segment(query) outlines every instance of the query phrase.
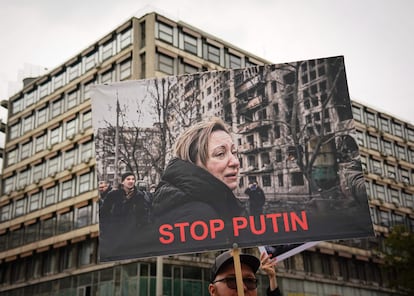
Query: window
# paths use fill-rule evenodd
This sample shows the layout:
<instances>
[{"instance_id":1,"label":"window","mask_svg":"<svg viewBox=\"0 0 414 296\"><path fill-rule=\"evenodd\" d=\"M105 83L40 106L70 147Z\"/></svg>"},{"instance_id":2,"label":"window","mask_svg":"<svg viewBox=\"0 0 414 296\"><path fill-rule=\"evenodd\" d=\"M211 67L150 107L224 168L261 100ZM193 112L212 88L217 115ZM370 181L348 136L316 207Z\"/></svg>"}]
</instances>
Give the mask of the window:
<instances>
[{"instance_id":1,"label":"window","mask_svg":"<svg viewBox=\"0 0 414 296\"><path fill-rule=\"evenodd\" d=\"M414 195L405 191L402 191L402 199L403 205L407 207L408 208L413 208L414 206Z\"/></svg>"},{"instance_id":2,"label":"window","mask_svg":"<svg viewBox=\"0 0 414 296\"><path fill-rule=\"evenodd\" d=\"M414 142L414 129L407 127L407 137L409 141Z\"/></svg>"},{"instance_id":3,"label":"window","mask_svg":"<svg viewBox=\"0 0 414 296\"><path fill-rule=\"evenodd\" d=\"M119 67L120 67L120 80L123 80L130 77L132 70L131 72L132 63L130 59L121 63Z\"/></svg>"},{"instance_id":4,"label":"window","mask_svg":"<svg viewBox=\"0 0 414 296\"><path fill-rule=\"evenodd\" d=\"M31 131L33 129L34 117L31 115L23 119L23 133L25 133Z\"/></svg>"},{"instance_id":5,"label":"window","mask_svg":"<svg viewBox=\"0 0 414 296\"><path fill-rule=\"evenodd\" d=\"M88 111L82 114L83 125L82 123L83 130L84 129L86 129L92 126L92 112L90 111Z\"/></svg>"},{"instance_id":6,"label":"window","mask_svg":"<svg viewBox=\"0 0 414 296\"><path fill-rule=\"evenodd\" d=\"M2 206L0 209L0 221L6 221L10 219L10 214L11 204L9 204Z\"/></svg>"},{"instance_id":7,"label":"window","mask_svg":"<svg viewBox=\"0 0 414 296\"><path fill-rule=\"evenodd\" d=\"M293 172L292 175L292 186L300 186L304 185L304 181L303 174L300 172Z\"/></svg>"},{"instance_id":8,"label":"window","mask_svg":"<svg viewBox=\"0 0 414 296\"><path fill-rule=\"evenodd\" d=\"M23 199L17 200L14 203L14 217L17 217L25 214L26 198L21 198Z\"/></svg>"},{"instance_id":9,"label":"window","mask_svg":"<svg viewBox=\"0 0 414 296\"><path fill-rule=\"evenodd\" d=\"M31 156L31 144L33 143L29 142L28 143L22 144L21 149L21 160L25 159Z\"/></svg>"},{"instance_id":10,"label":"window","mask_svg":"<svg viewBox=\"0 0 414 296\"><path fill-rule=\"evenodd\" d=\"M76 158L75 160L77 150L75 149L70 149L72 150L65 151L64 155L63 166L64 164L64 169L71 169L76 162Z\"/></svg>"},{"instance_id":11,"label":"window","mask_svg":"<svg viewBox=\"0 0 414 296\"><path fill-rule=\"evenodd\" d=\"M34 152L36 153L44 150L45 148L46 139L46 135L41 135L37 137L36 137L34 141L35 145L35 150Z\"/></svg>"},{"instance_id":12,"label":"window","mask_svg":"<svg viewBox=\"0 0 414 296\"><path fill-rule=\"evenodd\" d=\"M32 194L29 198L29 203L28 208L29 212L37 210L41 208L41 192L39 192Z\"/></svg>"},{"instance_id":13,"label":"window","mask_svg":"<svg viewBox=\"0 0 414 296\"><path fill-rule=\"evenodd\" d=\"M69 231L72 230L72 224L74 220L73 216L74 212L72 211L68 211L68 212L60 214L58 217L59 221L58 222L58 232L60 233L64 233Z\"/></svg>"},{"instance_id":14,"label":"window","mask_svg":"<svg viewBox=\"0 0 414 296\"><path fill-rule=\"evenodd\" d=\"M184 70L184 74L192 74L197 72L198 70L198 68L189 64L185 63L183 64Z\"/></svg>"},{"instance_id":15,"label":"window","mask_svg":"<svg viewBox=\"0 0 414 296\"><path fill-rule=\"evenodd\" d=\"M356 136L358 143L359 146L365 146L365 136L363 132L358 130L356 130Z\"/></svg>"},{"instance_id":16,"label":"window","mask_svg":"<svg viewBox=\"0 0 414 296\"><path fill-rule=\"evenodd\" d=\"M92 264L93 263L94 255L94 250L93 241L85 241L80 244L79 257L79 264L80 266Z\"/></svg>"},{"instance_id":17,"label":"window","mask_svg":"<svg viewBox=\"0 0 414 296\"><path fill-rule=\"evenodd\" d=\"M235 55L229 54L229 68L234 69L242 68L241 67L241 57Z\"/></svg>"},{"instance_id":18,"label":"window","mask_svg":"<svg viewBox=\"0 0 414 296\"><path fill-rule=\"evenodd\" d=\"M160 22L159 24L158 22L158 34L160 39L171 44L173 43L173 27L170 26Z\"/></svg>"},{"instance_id":19,"label":"window","mask_svg":"<svg viewBox=\"0 0 414 296\"><path fill-rule=\"evenodd\" d=\"M30 170L28 169L25 170L20 172L18 176L18 185L17 183L18 188L16 189L23 189L26 185L30 183L29 180L29 174Z\"/></svg>"},{"instance_id":20,"label":"window","mask_svg":"<svg viewBox=\"0 0 414 296\"><path fill-rule=\"evenodd\" d=\"M361 109L359 107L353 106L352 107L353 118L357 121L362 122L362 116Z\"/></svg>"},{"instance_id":21,"label":"window","mask_svg":"<svg viewBox=\"0 0 414 296\"><path fill-rule=\"evenodd\" d=\"M374 184L374 190L375 198L384 201L386 200L385 189L383 185L379 184Z\"/></svg>"},{"instance_id":22,"label":"window","mask_svg":"<svg viewBox=\"0 0 414 296\"><path fill-rule=\"evenodd\" d=\"M10 127L10 132L9 136L10 140L14 139L20 136L20 123L17 123L11 126Z\"/></svg>"},{"instance_id":23,"label":"window","mask_svg":"<svg viewBox=\"0 0 414 296\"><path fill-rule=\"evenodd\" d=\"M399 190L391 188L389 189L390 195L390 201L398 205L400 204L400 197Z\"/></svg>"},{"instance_id":24,"label":"window","mask_svg":"<svg viewBox=\"0 0 414 296\"><path fill-rule=\"evenodd\" d=\"M158 66L159 70L166 73L171 75L174 74L174 60L173 58L159 53L158 56Z\"/></svg>"},{"instance_id":25,"label":"window","mask_svg":"<svg viewBox=\"0 0 414 296\"><path fill-rule=\"evenodd\" d=\"M208 60L217 64L220 64L220 48L217 47L210 44L208 44L206 45L207 49L207 60Z\"/></svg>"},{"instance_id":26,"label":"window","mask_svg":"<svg viewBox=\"0 0 414 296\"><path fill-rule=\"evenodd\" d=\"M371 159L371 165L373 173L380 175L382 175L382 165L380 161L373 159Z\"/></svg>"},{"instance_id":27,"label":"window","mask_svg":"<svg viewBox=\"0 0 414 296\"><path fill-rule=\"evenodd\" d=\"M4 182L3 187L3 194L8 194L13 190L14 186L14 176L10 176L12 177L7 178L2 182Z\"/></svg>"},{"instance_id":28,"label":"window","mask_svg":"<svg viewBox=\"0 0 414 296\"><path fill-rule=\"evenodd\" d=\"M53 102L52 101L51 108L51 114L52 118L54 118L62 113L63 109L63 102L64 102L62 98L57 100Z\"/></svg>"},{"instance_id":29,"label":"window","mask_svg":"<svg viewBox=\"0 0 414 296\"><path fill-rule=\"evenodd\" d=\"M61 184L62 191L61 196L61 200L67 199L68 198L73 197L74 193L74 179L71 179L62 183Z\"/></svg>"},{"instance_id":30,"label":"window","mask_svg":"<svg viewBox=\"0 0 414 296\"><path fill-rule=\"evenodd\" d=\"M15 149L6 153L7 165L11 165L17 162L17 155L18 149Z\"/></svg>"},{"instance_id":31,"label":"window","mask_svg":"<svg viewBox=\"0 0 414 296\"><path fill-rule=\"evenodd\" d=\"M77 126L77 119L75 118L67 122L66 123L66 138L68 139L74 136L76 132Z\"/></svg>"},{"instance_id":32,"label":"window","mask_svg":"<svg viewBox=\"0 0 414 296\"><path fill-rule=\"evenodd\" d=\"M42 98L48 95L49 93L49 82L48 82L44 83L45 84L39 86L39 97Z\"/></svg>"},{"instance_id":33,"label":"window","mask_svg":"<svg viewBox=\"0 0 414 296\"><path fill-rule=\"evenodd\" d=\"M79 63L76 64L69 67L68 68L68 75L69 81L71 81L78 77L80 72L81 66L81 64Z\"/></svg>"},{"instance_id":34,"label":"window","mask_svg":"<svg viewBox=\"0 0 414 296\"><path fill-rule=\"evenodd\" d=\"M372 135L368 135L369 147L370 148L375 150L379 150L378 147L378 139L377 137Z\"/></svg>"},{"instance_id":35,"label":"window","mask_svg":"<svg viewBox=\"0 0 414 296\"><path fill-rule=\"evenodd\" d=\"M282 162L282 153L281 149L276 149L275 154L275 161L278 162Z\"/></svg>"},{"instance_id":36,"label":"window","mask_svg":"<svg viewBox=\"0 0 414 296\"><path fill-rule=\"evenodd\" d=\"M102 48L102 61L104 61L109 58L113 55L114 51L113 41L111 39L110 41L103 45Z\"/></svg>"},{"instance_id":37,"label":"window","mask_svg":"<svg viewBox=\"0 0 414 296\"><path fill-rule=\"evenodd\" d=\"M15 114L23 110L23 104L24 102L22 98L21 98L19 99L18 99L12 102L12 114Z\"/></svg>"},{"instance_id":38,"label":"window","mask_svg":"<svg viewBox=\"0 0 414 296\"><path fill-rule=\"evenodd\" d=\"M61 128L60 126L56 128L52 130L51 129L50 136L50 145L53 145L59 143L61 140Z\"/></svg>"},{"instance_id":39,"label":"window","mask_svg":"<svg viewBox=\"0 0 414 296\"><path fill-rule=\"evenodd\" d=\"M263 187L270 187L271 185L271 176L269 175L263 175L262 177L262 181Z\"/></svg>"},{"instance_id":40,"label":"window","mask_svg":"<svg viewBox=\"0 0 414 296\"><path fill-rule=\"evenodd\" d=\"M24 95L26 103L25 104L26 108L27 107L33 104L36 100L36 90L33 91L28 93Z\"/></svg>"},{"instance_id":41,"label":"window","mask_svg":"<svg viewBox=\"0 0 414 296\"><path fill-rule=\"evenodd\" d=\"M94 83L94 81L90 81L90 82L84 84L83 89L83 101L85 101L89 99L90 99L90 91L91 87Z\"/></svg>"},{"instance_id":42,"label":"window","mask_svg":"<svg viewBox=\"0 0 414 296\"><path fill-rule=\"evenodd\" d=\"M389 132L390 131L389 124L389 120L385 118L380 117L379 119L380 123L380 129L385 132Z\"/></svg>"},{"instance_id":43,"label":"window","mask_svg":"<svg viewBox=\"0 0 414 296\"><path fill-rule=\"evenodd\" d=\"M376 125L375 114L374 114L370 112L366 112L366 121L367 125L371 126L376 127Z\"/></svg>"},{"instance_id":44,"label":"window","mask_svg":"<svg viewBox=\"0 0 414 296\"><path fill-rule=\"evenodd\" d=\"M40 229L41 229L41 238L44 239L53 236L54 232L55 225L56 219L54 216L53 218L47 219L42 221Z\"/></svg>"},{"instance_id":45,"label":"window","mask_svg":"<svg viewBox=\"0 0 414 296\"><path fill-rule=\"evenodd\" d=\"M398 158L402 160L407 160L407 155L405 149L405 147L398 145L396 145L396 153L397 158Z\"/></svg>"},{"instance_id":46,"label":"window","mask_svg":"<svg viewBox=\"0 0 414 296\"><path fill-rule=\"evenodd\" d=\"M78 102L78 91L77 89L73 91L72 91L67 94L67 108L68 110L76 106L77 106Z\"/></svg>"},{"instance_id":47,"label":"window","mask_svg":"<svg viewBox=\"0 0 414 296\"><path fill-rule=\"evenodd\" d=\"M45 206L47 206L55 203L56 202L57 190L57 186L55 186L50 188L49 188L45 190Z\"/></svg>"},{"instance_id":48,"label":"window","mask_svg":"<svg viewBox=\"0 0 414 296\"><path fill-rule=\"evenodd\" d=\"M184 50L191 53L196 54L197 54L197 38L187 34L184 34L183 38L184 40Z\"/></svg>"},{"instance_id":49,"label":"window","mask_svg":"<svg viewBox=\"0 0 414 296\"><path fill-rule=\"evenodd\" d=\"M144 21L140 23L140 48L143 48L145 46L146 42L146 25L145 21Z\"/></svg>"},{"instance_id":50,"label":"window","mask_svg":"<svg viewBox=\"0 0 414 296\"><path fill-rule=\"evenodd\" d=\"M399 137L403 137L403 128L401 124L394 122L392 123L393 129L394 136L395 135Z\"/></svg>"},{"instance_id":51,"label":"window","mask_svg":"<svg viewBox=\"0 0 414 296\"><path fill-rule=\"evenodd\" d=\"M92 177L92 173L86 173L88 174L84 174L80 176L79 177L79 194L86 192L92 189L92 181L91 175Z\"/></svg>"},{"instance_id":52,"label":"window","mask_svg":"<svg viewBox=\"0 0 414 296\"><path fill-rule=\"evenodd\" d=\"M43 124L47 122L48 121L47 116L47 107L45 107L37 111L37 127L38 127Z\"/></svg>"},{"instance_id":53,"label":"window","mask_svg":"<svg viewBox=\"0 0 414 296\"><path fill-rule=\"evenodd\" d=\"M32 178L33 182L37 183L38 182L43 178L44 170L44 164L43 162L37 165L32 168Z\"/></svg>"},{"instance_id":54,"label":"window","mask_svg":"<svg viewBox=\"0 0 414 296\"><path fill-rule=\"evenodd\" d=\"M92 53L84 57L84 65L85 71L87 71L95 67L96 63L96 52L92 52Z\"/></svg>"},{"instance_id":55,"label":"window","mask_svg":"<svg viewBox=\"0 0 414 296\"><path fill-rule=\"evenodd\" d=\"M400 169L401 181L406 184L410 184L410 175L408 170L400 168L402 169Z\"/></svg>"},{"instance_id":56,"label":"window","mask_svg":"<svg viewBox=\"0 0 414 296\"><path fill-rule=\"evenodd\" d=\"M257 66L257 64L251 61L246 57L245 62L245 66L248 67L253 67Z\"/></svg>"},{"instance_id":57,"label":"window","mask_svg":"<svg viewBox=\"0 0 414 296\"><path fill-rule=\"evenodd\" d=\"M24 238L24 242L22 243L27 244L36 241L39 230L39 224L37 223L32 223L34 224L26 225L25 229Z\"/></svg>"},{"instance_id":58,"label":"window","mask_svg":"<svg viewBox=\"0 0 414 296\"><path fill-rule=\"evenodd\" d=\"M141 53L143 54L140 54L140 78L145 78L146 76L146 57L145 53Z\"/></svg>"},{"instance_id":59,"label":"window","mask_svg":"<svg viewBox=\"0 0 414 296\"><path fill-rule=\"evenodd\" d=\"M65 84L65 75L66 73L64 72L59 73L57 76L56 75L53 79L54 83L54 90L55 90L61 87Z\"/></svg>"},{"instance_id":60,"label":"window","mask_svg":"<svg viewBox=\"0 0 414 296\"><path fill-rule=\"evenodd\" d=\"M92 206L90 205L80 208L78 208L76 212L77 213L76 226L78 228L80 228L89 225L91 222L92 210Z\"/></svg>"},{"instance_id":61,"label":"window","mask_svg":"<svg viewBox=\"0 0 414 296\"><path fill-rule=\"evenodd\" d=\"M393 146L391 142L384 140L382 141L383 147L384 150L383 150L387 157L388 155L391 156L394 154L393 151Z\"/></svg>"},{"instance_id":62,"label":"window","mask_svg":"<svg viewBox=\"0 0 414 296\"><path fill-rule=\"evenodd\" d=\"M380 211L380 225L388 227L390 226L390 213L386 211Z\"/></svg>"},{"instance_id":63,"label":"window","mask_svg":"<svg viewBox=\"0 0 414 296\"><path fill-rule=\"evenodd\" d=\"M93 148L94 148L93 141L89 141L81 145L80 150L81 161L83 162L87 162L92 158Z\"/></svg>"},{"instance_id":64,"label":"window","mask_svg":"<svg viewBox=\"0 0 414 296\"><path fill-rule=\"evenodd\" d=\"M109 83L113 81L113 75L114 73L112 69L109 69L109 70L101 74L101 83Z\"/></svg>"},{"instance_id":65,"label":"window","mask_svg":"<svg viewBox=\"0 0 414 296\"><path fill-rule=\"evenodd\" d=\"M55 157L50 159L47 162L48 176L53 176L57 173L59 169L59 165L60 157L58 156Z\"/></svg>"},{"instance_id":66,"label":"window","mask_svg":"<svg viewBox=\"0 0 414 296\"><path fill-rule=\"evenodd\" d=\"M120 34L120 49L123 49L129 45L132 44L132 29L130 28L124 31Z\"/></svg>"},{"instance_id":67,"label":"window","mask_svg":"<svg viewBox=\"0 0 414 296\"><path fill-rule=\"evenodd\" d=\"M385 166L387 174L387 177L393 179L397 178L396 177L396 171L394 166L390 164L386 164Z\"/></svg>"}]
</instances>

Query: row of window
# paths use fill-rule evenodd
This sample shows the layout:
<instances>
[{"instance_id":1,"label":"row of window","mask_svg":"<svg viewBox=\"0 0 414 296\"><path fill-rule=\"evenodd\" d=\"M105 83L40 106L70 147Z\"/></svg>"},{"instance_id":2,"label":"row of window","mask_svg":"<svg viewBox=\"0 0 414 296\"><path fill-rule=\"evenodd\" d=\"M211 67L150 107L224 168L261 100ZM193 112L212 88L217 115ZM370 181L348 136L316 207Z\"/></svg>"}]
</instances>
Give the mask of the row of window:
<instances>
[{"instance_id":1,"label":"row of window","mask_svg":"<svg viewBox=\"0 0 414 296\"><path fill-rule=\"evenodd\" d=\"M372 198L381 200L389 203L393 203L399 207L405 207L409 208L414 209L414 198L413 194L406 191L402 189L396 188L390 186L375 182L366 182L366 186L368 193Z\"/></svg>"},{"instance_id":2,"label":"row of window","mask_svg":"<svg viewBox=\"0 0 414 296\"><path fill-rule=\"evenodd\" d=\"M76 117L69 120L57 126L52 126L52 128L43 130L43 134L36 134L31 141L26 141L17 145L11 150L6 153L6 165L10 166L47 149L51 149L55 145L67 139L73 139L74 136L80 132L82 133L92 126L92 118L91 111L89 110L83 113L78 113Z\"/></svg>"},{"instance_id":3,"label":"row of window","mask_svg":"<svg viewBox=\"0 0 414 296\"><path fill-rule=\"evenodd\" d=\"M97 212L97 207L96 203L89 203L88 205L78 208L74 207L63 213L56 214L47 219L37 219L30 224L26 224L18 229L16 229L3 233L0 237L0 252L3 251L25 245L36 241L41 240L87 226L98 223Z\"/></svg>"},{"instance_id":4,"label":"row of window","mask_svg":"<svg viewBox=\"0 0 414 296\"><path fill-rule=\"evenodd\" d=\"M59 248L36 254L10 262L0 264L0 286L5 286L17 283L21 283L62 272L68 271L90 265L96 263L97 253L97 240L89 240L74 244L70 244L64 247ZM51 283L47 282L43 291L38 290L32 295L50 295L51 289ZM71 286L71 278L69 277L62 280L61 289L65 288L65 284ZM43 292L46 294L41 294Z\"/></svg>"},{"instance_id":5,"label":"row of window","mask_svg":"<svg viewBox=\"0 0 414 296\"><path fill-rule=\"evenodd\" d=\"M381 137L360 131L357 130L356 133L359 145L371 149L381 152L385 156L392 156L398 159L414 163L414 149L410 147L404 146L406 145L401 145L393 141L389 141Z\"/></svg>"},{"instance_id":6,"label":"row of window","mask_svg":"<svg viewBox=\"0 0 414 296\"><path fill-rule=\"evenodd\" d=\"M405 125L401 123L395 121L386 117L382 117L380 113L374 113L365 109L365 108L354 105L352 107L353 115L354 119L367 125L377 128L382 131L392 134L401 138L407 138L409 141L414 142L414 128L411 126Z\"/></svg>"},{"instance_id":7,"label":"row of window","mask_svg":"<svg viewBox=\"0 0 414 296\"><path fill-rule=\"evenodd\" d=\"M92 273L87 273L67 277L42 284L33 285L13 291L13 295L49 295L51 289L60 295L76 291L77 295L90 295L94 294L105 295L121 294L136 295L153 295L155 289L156 263L134 262L111 268L102 269ZM0 285L6 286L12 283L21 283L51 275L70 271L76 268L87 266L96 262L96 239L48 251L0 265L1 272ZM299 255L291 257L283 261L285 270L305 272L316 275L321 275L331 278L338 279L374 283L378 286L386 287L392 279L392 275L382 270L378 264L355 259L328 255L316 252L309 252L305 251ZM189 266L181 266L169 264L164 264L163 271L164 293L175 295L208 295L209 269ZM259 283L258 292L265 294L268 283L266 276L258 274ZM303 291L303 282L300 286L292 285L289 291ZM285 289L282 284L281 289ZM329 289L328 285L325 289Z\"/></svg>"},{"instance_id":8,"label":"row of window","mask_svg":"<svg viewBox=\"0 0 414 296\"><path fill-rule=\"evenodd\" d=\"M56 155L41 162L33 164L33 165L10 176L2 180L2 194L9 194L13 191L23 190L26 185L37 183L43 179L49 177L53 177L60 171L72 169L75 165L88 162L94 157L94 148L95 146L93 141L88 141L63 152L61 152Z\"/></svg>"},{"instance_id":9,"label":"row of window","mask_svg":"<svg viewBox=\"0 0 414 296\"><path fill-rule=\"evenodd\" d=\"M0 222L6 221L35 211L81 194L93 190L96 186L96 182L94 172L90 172L77 176L72 176L67 180L36 192L34 192L29 195L25 195L23 198L14 200L7 204L0 207Z\"/></svg>"},{"instance_id":10,"label":"row of window","mask_svg":"<svg viewBox=\"0 0 414 296\"><path fill-rule=\"evenodd\" d=\"M96 67L97 65L113 56L132 43L132 30L131 28L118 34L103 44L97 47L86 55L78 58L74 63L69 66L63 67L62 71L56 74L45 82L35 87L34 89L27 92L19 99L13 101L11 110L11 114L15 114L27 108L41 99L54 92L76 78L84 74L88 71ZM120 67L121 77L128 75L124 73L125 69L123 68L130 68L131 61L124 61Z\"/></svg>"},{"instance_id":11,"label":"row of window","mask_svg":"<svg viewBox=\"0 0 414 296\"><path fill-rule=\"evenodd\" d=\"M221 45L211 42L199 36L195 36L178 27L171 26L165 23L158 21L156 24L155 34L157 38L180 49L221 66L221 67L233 69L245 67L256 66L256 64L251 61L247 57L231 53L228 49Z\"/></svg>"},{"instance_id":12,"label":"row of window","mask_svg":"<svg viewBox=\"0 0 414 296\"><path fill-rule=\"evenodd\" d=\"M387 162L385 159L379 160L380 159L371 158L361 155L361 161L363 170L366 170L371 173L378 175L383 178L392 179L396 181L401 182L405 184L411 184L414 180L414 172L407 168L407 169L397 165L391 162Z\"/></svg>"},{"instance_id":13,"label":"row of window","mask_svg":"<svg viewBox=\"0 0 414 296\"><path fill-rule=\"evenodd\" d=\"M414 219L410 219L409 215L404 215L391 210L387 211L386 210L382 210L378 207L372 207L370 208L371 212L371 216L373 223L379 225L387 227L391 227L399 225L402 225L412 232L414 232ZM412 200L411 198L411 202L412 204Z\"/></svg>"},{"instance_id":14,"label":"row of window","mask_svg":"<svg viewBox=\"0 0 414 296\"><path fill-rule=\"evenodd\" d=\"M109 83L118 79L122 80L131 77L132 66L131 59L129 59L119 64L118 64L98 76L95 81L90 81L66 92L56 99L50 101L43 106L38 108L19 121L10 125L9 140L17 138L32 130L40 127L60 115L70 110L90 98L90 86L96 83ZM12 104L18 104L22 103L22 100L17 100ZM87 120L91 120L90 116Z\"/></svg>"}]
</instances>

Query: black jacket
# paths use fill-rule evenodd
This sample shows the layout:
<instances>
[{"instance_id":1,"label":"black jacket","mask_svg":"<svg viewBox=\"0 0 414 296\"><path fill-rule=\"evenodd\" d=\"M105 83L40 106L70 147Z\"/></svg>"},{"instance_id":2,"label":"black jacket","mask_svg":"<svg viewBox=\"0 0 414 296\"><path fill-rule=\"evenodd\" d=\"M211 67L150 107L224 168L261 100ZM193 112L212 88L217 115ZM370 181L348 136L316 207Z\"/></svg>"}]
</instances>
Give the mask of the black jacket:
<instances>
[{"instance_id":1,"label":"black jacket","mask_svg":"<svg viewBox=\"0 0 414 296\"><path fill-rule=\"evenodd\" d=\"M182 221L206 219L217 218L221 217L224 220L228 221L234 216L238 216L243 214L243 208L238 200L230 189L222 182L205 170L191 163L175 158L168 164L161 181L154 195L153 208L154 217L167 221ZM191 208L191 212L188 212L183 209Z\"/></svg>"},{"instance_id":2,"label":"black jacket","mask_svg":"<svg viewBox=\"0 0 414 296\"><path fill-rule=\"evenodd\" d=\"M130 247L131 237L136 236L140 228L148 223L147 205L146 205L143 193L135 188L133 193L127 198L126 193L123 189L113 190L107 196L99 212L100 220L100 250L101 258L104 259L108 256L112 256L124 253L125 249Z\"/></svg>"},{"instance_id":3,"label":"black jacket","mask_svg":"<svg viewBox=\"0 0 414 296\"><path fill-rule=\"evenodd\" d=\"M241 216L245 214L244 209L239 201L234 195L232 191L221 181L204 169L186 161L175 158L169 162L156 191L154 195L153 208L154 225L157 227L163 224L174 224L178 222L186 222L203 221L207 223L211 220L216 219L224 220L225 228L214 241L206 240L198 243L203 246L207 246L211 243L217 245L229 244L232 240L230 236L232 232L232 218L236 216ZM192 242L187 245L191 249Z\"/></svg>"}]
</instances>

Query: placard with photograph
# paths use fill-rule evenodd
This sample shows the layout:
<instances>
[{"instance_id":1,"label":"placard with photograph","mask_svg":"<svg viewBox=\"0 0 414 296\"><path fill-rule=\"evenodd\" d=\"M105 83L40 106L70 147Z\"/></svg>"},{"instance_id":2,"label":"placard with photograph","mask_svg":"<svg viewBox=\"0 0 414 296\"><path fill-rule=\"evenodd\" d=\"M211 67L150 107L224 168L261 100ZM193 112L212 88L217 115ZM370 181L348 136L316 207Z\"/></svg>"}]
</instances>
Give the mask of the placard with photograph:
<instances>
[{"instance_id":1,"label":"placard with photograph","mask_svg":"<svg viewBox=\"0 0 414 296\"><path fill-rule=\"evenodd\" d=\"M98 182L107 182L112 189L100 192L100 261L106 261L233 248L234 243L241 247L289 245L296 246L306 242L367 237L374 235L354 127L343 56L286 63L130 81L92 86L92 113ZM204 128L213 122L215 126L209 130ZM182 153L177 155L177 145Z\"/></svg>"}]
</instances>

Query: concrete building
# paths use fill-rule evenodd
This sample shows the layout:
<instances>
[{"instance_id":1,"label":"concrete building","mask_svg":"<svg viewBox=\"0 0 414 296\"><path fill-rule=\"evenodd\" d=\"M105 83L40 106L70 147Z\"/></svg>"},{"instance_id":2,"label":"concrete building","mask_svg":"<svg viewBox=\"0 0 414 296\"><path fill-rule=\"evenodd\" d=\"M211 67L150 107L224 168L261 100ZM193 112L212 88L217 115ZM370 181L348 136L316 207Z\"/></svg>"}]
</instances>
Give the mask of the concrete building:
<instances>
[{"instance_id":1,"label":"concrete building","mask_svg":"<svg viewBox=\"0 0 414 296\"><path fill-rule=\"evenodd\" d=\"M155 295L156 258L106 263L99 263L97 259L98 250L97 179L95 172L95 155L92 128L90 96L90 85L133 79L156 77L268 64L269 62L182 22L176 22L154 12L138 18L131 19L48 73L29 82L17 93L8 100L8 120L0 198L0 295L51 295L51 291L56 295ZM353 101L353 110L366 178L371 212L377 237L347 241L323 242L278 264L279 285L285 295L399 295L388 286L394 276L381 270L382 258L376 248L381 249L390 227L402 223L414 232L413 196L414 191L414 125ZM213 253L207 253L164 257L164 295L206 295ZM222 116L228 123L239 120L228 115L234 106L225 102L236 93L229 93L220 98L207 97L198 107L206 114ZM245 148L250 139L260 139L264 151L268 150L266 137L257 128L257 134L244 134L239 144ZM250 158L251 165L266 166L272 154L262 154L260 160ZM257 174L246 165L244 178ZM259 288L263 293L266 286L266 278L262 275ZM308 65L307 75L311 75L317 65ZM206 87L214 87L214 83L206 77ZM266 177L258 179L261 186L268 181ZM229 111L221 114L214 114L219 108ZM265 114L254 113L258 120ZM183 96L191 100L190 91ZM276 182L287 182L283 176ZM275 157L282 152L272 151ZM312 80L310 76L301 78Z\"/></svg>"}]
</instances>

